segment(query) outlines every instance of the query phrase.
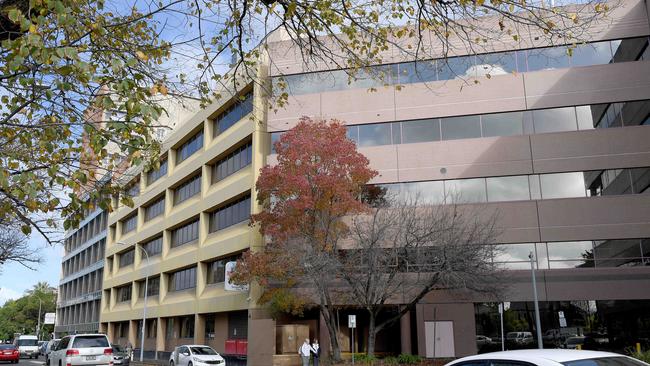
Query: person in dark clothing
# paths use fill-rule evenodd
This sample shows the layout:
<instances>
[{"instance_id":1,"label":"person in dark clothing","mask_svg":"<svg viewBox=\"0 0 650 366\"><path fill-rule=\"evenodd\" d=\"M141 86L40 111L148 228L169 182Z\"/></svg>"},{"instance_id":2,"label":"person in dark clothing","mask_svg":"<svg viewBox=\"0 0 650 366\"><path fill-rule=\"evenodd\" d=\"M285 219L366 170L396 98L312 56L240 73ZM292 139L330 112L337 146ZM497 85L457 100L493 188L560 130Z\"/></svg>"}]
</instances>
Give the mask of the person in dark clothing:
<instances>
[{"instance_id":1,"label":"person in dark clothing","mask_svg":"<svg viewBox=\"0 0 650 366\"><path fill-rule=\"evenodd\" d=\"M313 366L318 366L319 364L320 350L321 352L320 347L317 339L314 339L312 345L311 344L312 350L313 362Z\"/></svg>"}]
</instances>

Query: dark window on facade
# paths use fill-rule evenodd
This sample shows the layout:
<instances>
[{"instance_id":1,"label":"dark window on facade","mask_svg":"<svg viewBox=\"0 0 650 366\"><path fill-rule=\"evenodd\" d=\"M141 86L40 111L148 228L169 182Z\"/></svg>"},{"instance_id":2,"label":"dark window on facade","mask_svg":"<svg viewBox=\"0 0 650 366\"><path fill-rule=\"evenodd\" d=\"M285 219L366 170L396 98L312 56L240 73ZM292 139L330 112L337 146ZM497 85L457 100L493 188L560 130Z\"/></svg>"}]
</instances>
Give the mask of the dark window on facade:
<instances>
[{"instance_id":1,"label":"dark window on facade","mask_svg":"<svg viewBox=\"0 0 650 366\"><path fill-rule=\"evenodd\" d=\"M126 190L126 196L130 197L134 197L138 196L140 192L140 188L139 181L134 181L136 182L131 183Z\"/></svg>"},{"instance_id":2,"label":"dark window on facade","mask_svg":"<svg viewBox=\"0 0 650 366\"><path fill-rule=\"evenodd\" d=\"M155 296L159 294L160 282L160 277L153 277L148 279L147 290L147 296ZM139 282L139 298L144 298L144 294L145 282L144 280Z\"/></svg>"},{"instance_id":3,"label":"dark window on facade","mask_svg":"<svg viewBox=\"0 0 650 366\"><path fill-rule=\"evenodd\" d=\"M189 243L193 241L198 240L199 234L199 221L198 219L175 229L172 231L172 235L171 246L176 247Z\"/></svg>"},{"instance_id":4,"label":"dark window on facade","mask_svg":"<svg viewBox=\"0 0 650 366\"><path fill-rule=\"evenodd\" d=\"M117 289L117 301L119 302L123 302L130 301L131 299L132 288L131 284L123 286L122 286Z\"/></svg>"},{"instance_id":5,"label":"dark window on facade","mask_svg":"<svg viewBox=\"0 0 650 366\"><path fill-rule=\"evenodd\" d=\"M215 118L214 127L214 136L219 135L239 121L253 110L253 96L252 91L243 96L243 100L241 99L236 100L231 106Z\"/></svg>"},{"instance_id":6,"label":"dark window on facade","mask_svg":"<svg viewBox=\"0 0 650 366\"><path fill-rule=\"evenodd\" d=\"M136 229L137 225L137 214L135 214L130 217L129 217L122 221L122 234L125 234L132 231Z\"/></svg>"},{"instance_id":7,"label":"dark window on facade","mask_svg":"<svg viewBox=\"0 0 650 366\"><path fill-rule=\"evenodd\" d=\"M194 324L195 326L194 316L185 316L180 318L181 320L181 331L180 338L193 338L194 336Z\"/></svg>"},{"instance_id":8,"label":"dark window on facade","mask_svg":"<svg viewBox=\"0 0 650 366\"><path fill-rule=\"evenodd\" d=\"M219 259L215 261L207 263L207 284L211 284L220 283L225 281L225 269L226 263L233 261L237 261L242 255L236 255L223 258Z\"/></svg>"},{"instance_id":9,"label":"dark window on facade","mask_svg":"<svg viewBox=\"0 0 650 366\"><path fill-rule=\"evenodd\" d=\"M191 267L189 268L172 273L169 277L169 291L179 291L196 287L196 267Z\"/></svg>"},{"instance_id":10,"label":"dark window on facade","mask_svg":"<svg viewBox=\"0 0 650 366\"><path fill-rule=\"evenodd\" d=\"M247 312L243 311L239 311L235 312L228 312L228 339L247 339L248 319Z\"/></svg>"},{"instance_id":11,"label":"dark window on facade","mask_svg":"<svg viewBox=\"0 0 650 366\"><path fill-rule=\"evenodd\" d=\"M215 183L231 175L245 167L251 164L252 158L252 142L249 142L239 148L213 165L212 172L212 183Z\"/></svg>"},{"instance_id":12,"label":"dark window on facade","mask_svg":"<svg viewBox=\"0 0 650 366\"><path fill-rule=\"evenodd\" d=\"M131 250L124 252L120 254L119 264L120 268L133 264L134 260L134 253L135 253L134 249L131 249Z\"/></svg>"},{"instance_id":13,"label":"dark window on facade","mask_svg":"<svg viewBox=\"0 0 650 366\"><path fill-rule=\"evenodd\" d=\"M184 143L177 149L176 154L176 163L179 164L186 159L199 150L203 147L203 131L201 130Z\"/></svg>"},{"instance_id":14,"label":"dark window on facade","mask_svg":"<svg viewBox=\"0 0 650 366\"><path fill-rule=\"evenodd\" d=\"M145 222L150 220L164 213L165 205L165 197L164 195L162 196L152 203L145 207Z\"/></svg>"},{"instance_id":15,"label":"dark window on facade","mask_svg":"<svg viewBox=\"0 0 650 366\"><path fill-rule=\"evenodd\" d=\"M209 340L214 339L215 339L215 324L216 320L215 316L206 316L205 323L205 338Z\"/></svg>"},{"instance_id":16,"label":"dark window on facade","mask_svg":"<svg viewBox=\"0 0 650 366\"><path fill-rule=\"evenodd\" d=\"M167 158L161 161L158 169L153 169L148 172L147 173L147 184L149 185L153 183L159 179L167 174L168 162Z\"/></svg>"},{"instance_id":17,"label":"dark window on facade","mask_svg":"<svg viewBox=\"0 0 650 366\"><path fill-rule=\"evenodd\" d=\"M142 246L150 257L161 253L162 251L162 246L163 238L164 237L160 236L147 242L142 244Z\"/></svg>"},{"instance_id":18,"label":"dark window on facade","mask_svg":"<svg viewBox=\"0 0 650 366\"><path fill-rule=\"evenodd\" d=\"M202 175L198 174L176 188L174 190L174 205L181 203L190 198L200 193L201 189L201 179Z\"/></svg>"},{"instance_id":19,"label":"dark window on facade","mask_svg":"<svg viewBox=\"0 0 650 366\"><path fill-rule=\"evenodd\" d=\"M210 232L214 232L228 227L244 221L248 220L250 216L251 200L250 196L246 196L219 209L210 214Z\"/></svg>"}]
</instances>

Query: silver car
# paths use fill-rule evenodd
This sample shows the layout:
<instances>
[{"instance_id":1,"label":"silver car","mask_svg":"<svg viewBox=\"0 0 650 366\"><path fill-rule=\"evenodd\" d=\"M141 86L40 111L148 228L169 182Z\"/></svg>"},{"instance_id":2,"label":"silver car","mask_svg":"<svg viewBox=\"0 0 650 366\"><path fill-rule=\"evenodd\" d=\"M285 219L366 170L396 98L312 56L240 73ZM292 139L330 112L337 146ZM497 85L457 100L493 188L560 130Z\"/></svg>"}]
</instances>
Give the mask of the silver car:
<instances>
[{"instance_id":1,"label":"silver car","mask_svg":"<svg viewBox=\"0 0 650 366\"><path fill-rule=\"evenodd\" d=\"M169 364L171 366L199 366L214 365L225 366L225 361L223 357L218 354L215 350L208 346L204 345L187 345L185 346L179 346L175 348L170 357Z\"/></svg>"},{"instance_id":2,"label":"silver car","mask_svg":"<svg viewBox=\"0 0 650 366\"><path fill-rule=\"evenodd\" d=\"M63 337L56 347L49 355L49 366L75 366L104 365L108 366L113 364L113 350L106 335L100 334L85 334L81 335L74 335Z\"/></svg>"}]
</instances>

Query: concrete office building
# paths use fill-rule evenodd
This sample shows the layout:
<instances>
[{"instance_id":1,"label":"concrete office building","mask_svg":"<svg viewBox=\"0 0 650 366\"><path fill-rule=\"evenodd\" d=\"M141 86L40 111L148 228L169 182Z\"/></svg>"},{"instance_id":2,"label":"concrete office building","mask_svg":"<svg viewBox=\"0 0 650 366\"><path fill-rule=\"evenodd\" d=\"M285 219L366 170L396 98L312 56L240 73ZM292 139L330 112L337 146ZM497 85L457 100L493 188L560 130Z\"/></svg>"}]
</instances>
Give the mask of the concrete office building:
<instances>
[{"instance_id":1,"label":"concrete office building","mask_svg":"<svg viewBox=\"0 0 650 366\"><path fill-rule=\"evenodd\" d=\"M62 261L56 312L55 336L60 337L66 334L98 332L104 264L104 254L108 224L108 212L96 206L92 209L87 210L77 228L68 231L64 237L64 254ZM158 122L154 137L162 141L168 133L181 124L198 109L197 101L188 99L165 98L159 101L168 113L161 116ZM114 175L119 175L119 171L109 172L102 168L103 164L88 152L80 163L81 169L87 171L89 183L76 194L84 195L96 185L106 184ZM89 108L85 114L86 120L100 125L116 116L103 110ZM119 150L113 144L106 147L114 154Z\"/></svg>"},{"instance_id":2,"label":"concrete office building","mask_svg":"<svg viewBox=\"0 0 650 366\"><path fill-rule=\"evenodd\" d=\"M290 41L279 36L269 38L269 63L259 71L272 81L281 76L288 85L289 105L276 112L269 111L263 91L251 84L237 91L237 97L213 105L200 112L171 136L165 147L160 171L133 173L134 208L119 207L109 217L101 324L114 342L139 345L138 331L143 308L143 279L151 275L145 349L150 357L165 357L177 344L204 343L233 355L246 353L249 365L270 365L288 361L286 356L276 355L276 324L309 324L311 336L320 338L326 351L328 334L316 311L301 319L273 319L254 303L254 293L224 291L223 265L245 250L263 245L260 236L245 224L247 215L258 210L253 187L260 167L275 160L270 143L304 116L342 119L349 127L349 135L381 174L372 182L393 190L417 191L436 204L449 192L459 192L468 204L481 204L500 212L502 254L494 260L510 270L508 289L501 297L506 304L506 332L531 332L533 327L528 253L534 251L545 343L557 345L572 337L595 348L619 349L650 339L650 292L641 289L650 289L650 127L650 24L647 5L643 0L624 0L604 25L596 25L590 33L591 42L578 46L569 58L566 47L537 44L528 48L507 40L494 45L489 53L418 62L418 66L401 60L397 50L388 50L380 69L389 77L380 84L368 79L350 83L343 70L316 70L305 65ZM489 297L459 291L434 291L389 331L379 334L378 352L416 353L426 357L458 357L493 348L499 332L496 305ZM341 320L342 349L350 351L349 330ZM246 339L248 350L226 347ZM360 335L365 327L363 312L357 312ZM533 343L511 341L507 347L528 347ZM361 335L354 348L363 350L366 339ZM149 266L139 248L145 248L151 257ZM484 69L492 69L490 78L481 76ZM355 311L341 310L341 319ZM480 84L466 83L476 77Z\"/></svg>"}]
</instances>

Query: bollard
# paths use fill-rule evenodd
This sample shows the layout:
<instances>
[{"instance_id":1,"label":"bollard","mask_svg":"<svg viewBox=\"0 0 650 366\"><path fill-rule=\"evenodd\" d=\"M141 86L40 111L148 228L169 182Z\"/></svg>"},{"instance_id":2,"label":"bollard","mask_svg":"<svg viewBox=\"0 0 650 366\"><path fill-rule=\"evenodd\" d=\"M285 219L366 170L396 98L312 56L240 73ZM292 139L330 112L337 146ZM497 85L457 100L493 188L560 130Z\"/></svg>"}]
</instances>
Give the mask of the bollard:
<instances>
[{"instance_id":1,"label":"bollard","mask_svg":"<svg viewBox=\"0 0 650 366\"><path fill-rule=\"evenodd\" d=\"M582 345L581 344L577 344L576 347L577 350L582 350Z\"/></svg>"},{"instance_id":2,"label":"bollard","mask_svg":"<svg viewBox=\"0 0 650 366\"><path fill-rule=\"evenodd\" d=\"M637 342L636 345L636 349L637 353L641 353L641 347L640 342Z\"/></svg>"}]
</instances>

